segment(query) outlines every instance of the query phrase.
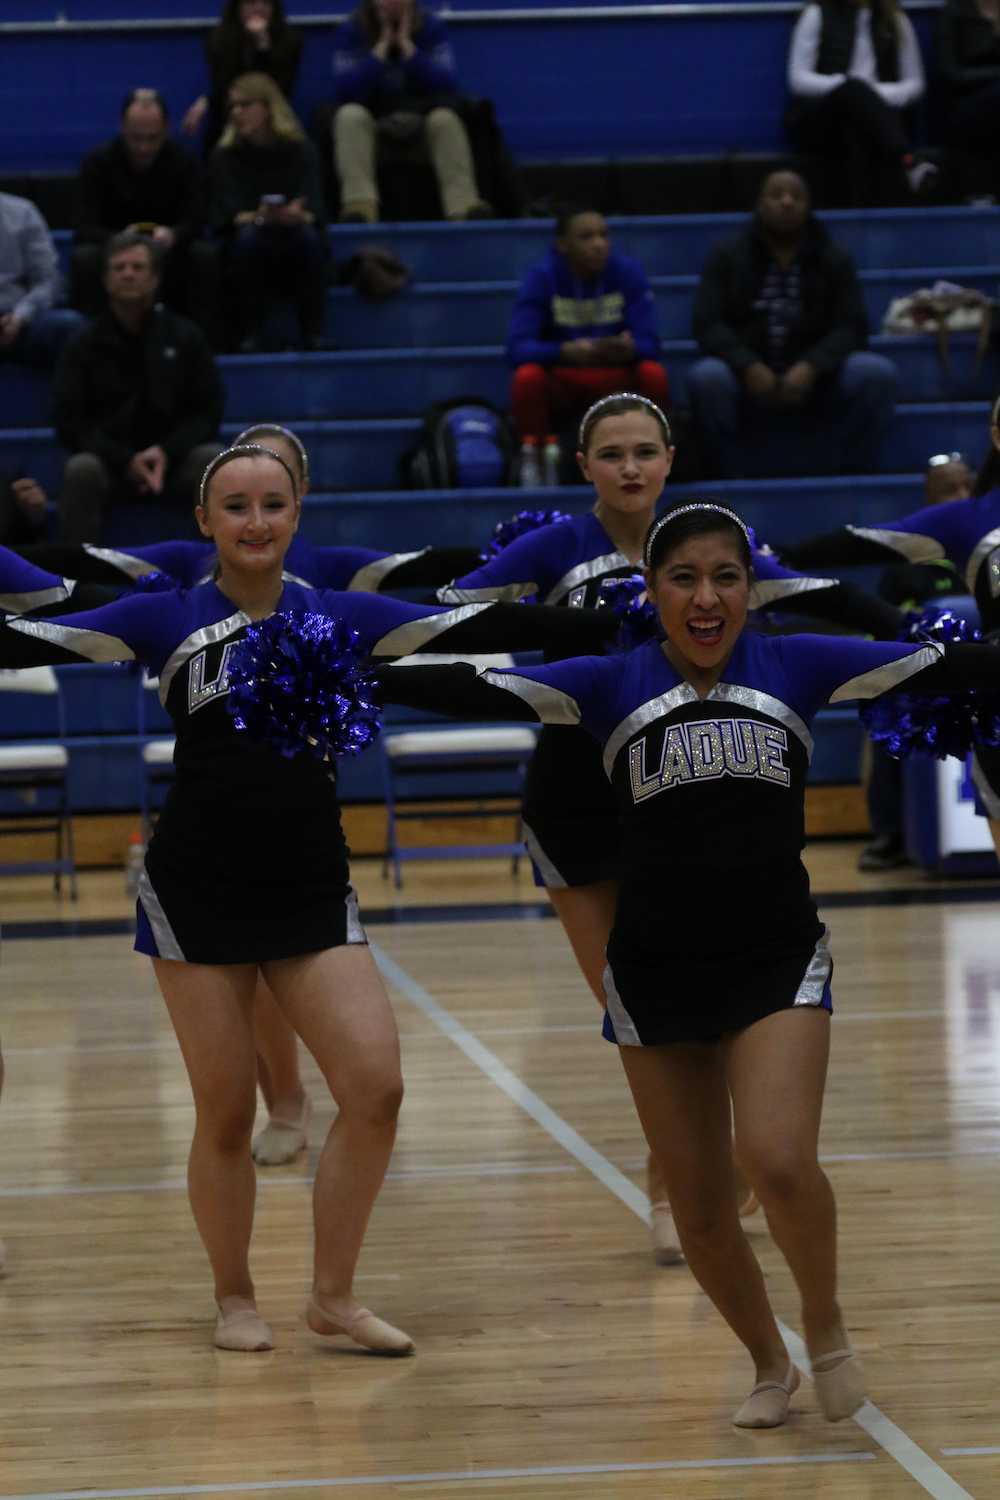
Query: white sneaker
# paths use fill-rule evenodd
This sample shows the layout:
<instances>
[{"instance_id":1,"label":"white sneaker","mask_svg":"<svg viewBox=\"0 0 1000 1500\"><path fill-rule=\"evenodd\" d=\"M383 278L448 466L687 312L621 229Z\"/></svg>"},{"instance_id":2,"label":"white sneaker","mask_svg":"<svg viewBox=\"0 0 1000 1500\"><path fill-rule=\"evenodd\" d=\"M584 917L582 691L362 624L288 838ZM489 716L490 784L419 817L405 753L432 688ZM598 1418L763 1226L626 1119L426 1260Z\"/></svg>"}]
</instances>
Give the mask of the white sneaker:
<instances>
[{"instance_id":1,"label":"white sneaker","mask_svg":"<svg viewBox=\"0 0 1000 1500\"><path fill-rule=\"evenodd\" d=\"M662 1266L681 1264L685 1262L672 1212L658 1164L651 1152L647 1158L647 1190L650 1201L650 1235L655 1263Z\"/></svg>"}]
</instances>

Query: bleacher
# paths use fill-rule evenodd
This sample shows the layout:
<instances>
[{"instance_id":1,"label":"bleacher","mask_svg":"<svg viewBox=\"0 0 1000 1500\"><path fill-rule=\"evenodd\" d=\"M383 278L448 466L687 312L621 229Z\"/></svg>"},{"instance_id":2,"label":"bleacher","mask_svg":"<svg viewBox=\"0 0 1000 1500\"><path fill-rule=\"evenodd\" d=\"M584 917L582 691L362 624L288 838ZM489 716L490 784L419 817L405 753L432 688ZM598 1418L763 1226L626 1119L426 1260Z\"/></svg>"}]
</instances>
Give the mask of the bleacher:
<instances>
[{"instance_id":1,"label":"bleacher","mask_svg":"<svg viewBox=\"0 0 1000 1500\"><path fill-rule=\"evenodd\" d=\"M550 219L451 225L435 223L334 227L334 256L343 261L362 243L385 243L412 269L413 284L386 304L367 304L346 288L330 288L327 329L336 353L224 357L227 436L254 420L277 419L294 427L309 448L314 477L302 524L313 541L411 548L428 543L484 544L494 524L524 505L580 510L591 502L587 489L410 492L399 490L399 458L416 437L422 412L434 400L470 393L505 405L509 375L503 353L508 313L519 279L552 238ZM735 183L730 206L747 207L768 152L780 152L781 71L794 4L661 7L545 6L544 12L467 0L450 15L462 73L495 100L512 148L541 181L616 181L618 194L633 162L636 183L656 181L656 168L642 154L696 151L696 203ZM0 29L7 63L0 116L0 159L21 175L46 172L50 194L85 148L113 131L119 98L136 81L162 83L177 115L200 89L199 40L215 0L186 0L183 16L134 18L135 7L113 0L0 0ZM791 538L860 518L876 524L921 504L923 465L931 452L959 449L977 463L988 441L988 404L999 382L993 352L979 364L972 335L955 335L945 364L933 337L874 337L873 347L893 357L901 373L900 402L876 475L866 478L769 479L710 486L733 500L763 537ZM823 214L834 236L858 259L873 329L892 298L943 277L997 296L1000 210L944 205ZM676 213L612 218L614 246L640 257L653 280L675 402L684 407L686 374L696 354L690 335L690 301L707 248L743 214ZM134 806L133 748L112 738L134 721L133 685L124 673L75 668L67 673L71 732L84 736L74 757L77 805L99 809ZM57 489L63 456L49 427L43 382L0 367L0 467L30 472ZM813 781L855 781L859 737L854 714L840 710L819 725ZM322 97L322 67L331 15L301 18L308 40L300 109ZM343 768L345 799L378 797L375 757L369 755ZM111 520L105 541L123 543L155 539L136 515ZM52 97L56 79L64 102L44 118L38 90ZM925 38L933 6L909 6ZM597 57L609 92L586 86ZM748 156L740 163L719 147L736 141ZM554 152L566 157L565 180L550 166ZM649 88L635 87L637 58ZM676 156L665 177L677 182ZM737 55L741 86L731 85Z\"/></svg>"}]
</instances>

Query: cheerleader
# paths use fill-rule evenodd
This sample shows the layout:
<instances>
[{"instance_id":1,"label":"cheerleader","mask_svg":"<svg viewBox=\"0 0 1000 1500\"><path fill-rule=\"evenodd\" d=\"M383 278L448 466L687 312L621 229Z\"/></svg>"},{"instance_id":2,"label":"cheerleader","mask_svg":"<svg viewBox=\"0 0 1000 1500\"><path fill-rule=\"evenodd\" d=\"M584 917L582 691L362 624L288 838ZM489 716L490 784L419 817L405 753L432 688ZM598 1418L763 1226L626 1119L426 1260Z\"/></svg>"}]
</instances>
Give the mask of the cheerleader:
<instances>
[{"instance_id":1,"label":"cheerleader","mask_svg":"<svg viewBox=\"0 0 1000 1500\"><path fill-rule=\"evenodd\" d=\"M581 423L577 458L583 476L596 490L595 506L587 515L546 526L518 539L481 567L438 592L439 599L449 603L528 598L570 607L597 604L603 581L635 573L641 566L643 544L676 453L668 420L658 406L642 396L626 393L606 397L589 408ZM528 771L523 812L525 840L533 861L536 881L545 887L585 978L602 1008L606 948L615 912L621 856L620 818L613 791L603 771L597 746L582 729L545 725ZM803 578L758 548L751 606L806 613L881 636L896 636L901 616L887 604L836 578ZM646 1163L653 1252L658 1264L673 1264L682 1258L662 1179L652 1158ZM751 1213L757 1204L743 1192L744 1211Z\"/></svg>"},{"instance_id":2,"label":"cheerleader","mask_svg":"<svg viewBox=\"0 0 1000 1500\"><path fill-rule=\"evenodd\" d=\"M927 506L903 518L873 527L849 525L839 531L781 547L781 557L799 567L824 567L882 563L902 558L914 563L947 561L964 580L977 605L983 637L993 642L1000 641L1000 397L993 404L990 422L992 447L978 474L972 496ZM972 761L972 777L988 818L995 847L1000 856L1000 749L976 747Z\"/></svg>"},{"instance_id":3,"label":"cheerleader","mask_svg":"<svg viewBox=\"0 0 1000 1500\"><path fill-rule=\"evenodd\" d=\"M294 476L277 454L248 444L216 456L205 472L195 516L218 556L218 577L200 589L135 594L98 609L52 619L15 618L0 628L0 667L135 659L160 680L160 697L175 723L177 774L149 845L139 885L136 948L151 957L190 1078L197 1116L188 1176L192 1210L212 1267L218 1312L214 1341L219 1348L250 1351L272 1347L272 1332L258 1311L248 1261L256 1179L249 1147L257 1089L252 1010L258 973L317 1062L339 1109L317 1164L314 1198L315 1262L307 1322L318 1335L345 1335L378 1354L408 1354L411 1338L357 1304L351 1284L366 1225L387 1168L402 1091L397 1034L391 1008L369 952L350 879L333 771L310 757L284 758L238 732L226 706L229 653L248 626L280 609L329 613L357 630L365 650L389 658L423 650L531 650L576 638L599 649L614 625L600 611L570 622L563 611L484 605L448 610L361 594L311 590L282 576L285 557L302 509Z\"/></svg>"},{"instance_id":4,"label":"cheerleader","mask_svg":"<svg viewBox=\"0 0 1000 1500\"><path fill-rule=\"evenodd\" d=\"M753 584L750 535L737 514L713 502L677 506L653 525L645 545L646 581L664 636L624 655L565 660L530 669L477 674L471 665L381 670L386 697L437 711L583 727L593 736L621 812L622 844L617 897L604 974L605 1035L617 1044L647 1142L665 1177L683 1251L695 1276L754 1360L755 1386L732 1420L741 1428L782 1425L799 1378L781 1339L759 1268L738 1217L731 1145L731 1109L741 1162L797 1283L817 1398L829 1421L851 1416L866 1396L862 1369L848 1341L836 1289L835 1203L816 1153L829 1047L832 960L801 858L811 721L825 702L875 697L896 687L931 693L999 686L995 653L979 645L907 645L828 636L765 636L745 629Z\"/></svg>"}]
</instances>

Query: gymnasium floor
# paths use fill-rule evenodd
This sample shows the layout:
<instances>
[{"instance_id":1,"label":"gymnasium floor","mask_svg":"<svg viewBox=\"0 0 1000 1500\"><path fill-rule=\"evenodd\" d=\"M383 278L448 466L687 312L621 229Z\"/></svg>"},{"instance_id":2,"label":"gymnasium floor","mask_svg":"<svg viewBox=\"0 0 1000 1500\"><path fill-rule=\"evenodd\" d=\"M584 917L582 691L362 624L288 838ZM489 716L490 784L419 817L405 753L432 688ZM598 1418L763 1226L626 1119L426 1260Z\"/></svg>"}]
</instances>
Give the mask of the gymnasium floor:
<instances>
[{"instance_id":1,"label":"gymnasium floor","mask_svg":"<svg viewBox=\"0 0 1000 1500\"><path fill-rule=\"evenodd\" d=\"M166 1496L508 1497L512 1500L785 1500L889 1500L1000 1496L1000 1174L1000 947L996 939L1000 881L937 885L912 872L857 876L855 844L815 844L809 860L835 947L837 1020L822 1149L841 1204L843 1306L869 1374L871 1401L853 1421L827 1426L805 1380L784 1430L739 1432L727 1420L750 1384L750 1368L684 1268L657 1269L648 1253L641 1186L644 1152L614 1050L598 1040L596 1009L526 873L515 880L501 861L410 865L398 904L370 861L355 866L363 913L398 1010L407 1088L398 1145L362 1256L358 1294L416 1338L417 1358L390 1363L315 1340L300 1319L309 1278L309 1178L329 1117L311 1061L313 1152L290 1167L261 1170L254 1267L261 1307L278 1336L273 1353L241 1356L213 1350L211 1286L187 1205L184 1174L192 1117L185 1077L146 961L131 952L121 873L85 875L77 905L57 902L44 879L9 881L0 888L2 1032L8 1074L0 1114L0 1231L9 1253L0 1291L0 1500ZM801 1355L794 1292L762 1222L751 1230L794 1355Z\"/></svg>"}]
</instances>

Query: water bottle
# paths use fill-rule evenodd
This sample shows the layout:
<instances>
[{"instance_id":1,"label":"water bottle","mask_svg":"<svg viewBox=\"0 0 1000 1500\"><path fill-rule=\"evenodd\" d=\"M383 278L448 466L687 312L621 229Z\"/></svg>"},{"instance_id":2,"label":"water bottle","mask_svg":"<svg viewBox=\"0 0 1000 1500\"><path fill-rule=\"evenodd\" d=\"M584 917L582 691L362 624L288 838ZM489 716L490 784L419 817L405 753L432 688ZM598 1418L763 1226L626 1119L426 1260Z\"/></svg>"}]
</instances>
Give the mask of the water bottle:
<instances>
[{"instance_id":1,"label":"water bottle","mask_svg":"<svg viewBox=\"0 0 1000 1500\"><path fill-rule=\"evenodd\" d=\"M557 487L560 481L559 476L561 453L558 437L550 435L546 438L542 458L542 466L543 482L546 487Z\"/></svg>"},{"instance_id":2,"label":"water bottle","mask_svg":"<svg viewBox=\"0 0 1000 1500\"><path fill-rule=\"evenodd\" d=\"M521 488L538 488L541 484L541 472L537 439L533 437L528 437L523 440L520 453L519 476L519 483Z\"/></svg>"},{"instance_id":3,"label":"water bottle","mask_svg":"<svg viewBox=\"0 0 1000 1500\"><path fill-rule=\"evenodd\" d=\"M146 847L140 832L134 831L129 838L125 860L125 890L127 896L134 899L137 895L139 882L144 866Z\"/></svg>"}]
</instances>

